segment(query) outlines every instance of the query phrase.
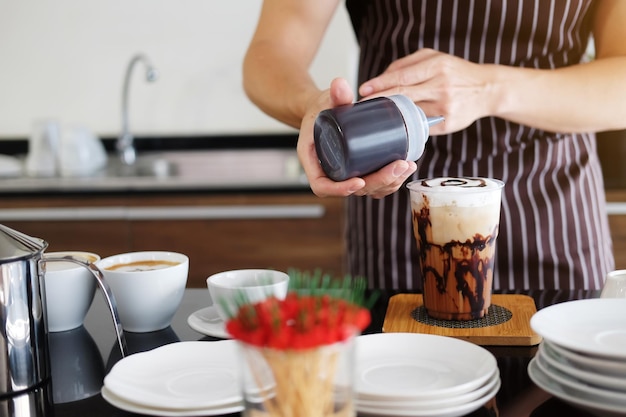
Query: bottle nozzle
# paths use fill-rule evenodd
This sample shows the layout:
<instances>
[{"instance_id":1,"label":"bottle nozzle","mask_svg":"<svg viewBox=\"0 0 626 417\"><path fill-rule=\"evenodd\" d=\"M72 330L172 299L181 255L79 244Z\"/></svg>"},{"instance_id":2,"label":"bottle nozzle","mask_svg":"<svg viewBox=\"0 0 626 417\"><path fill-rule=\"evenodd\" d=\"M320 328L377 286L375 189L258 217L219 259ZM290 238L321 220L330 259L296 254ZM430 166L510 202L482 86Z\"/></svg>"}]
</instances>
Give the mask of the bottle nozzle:
<instances>
[{"instance_id":1,"label":"bottle nozzle","mask_svg":"<svg viewBox=\"0 0 626 417\"><path fill-rule=\"evenodd\" d=\"M434 117L428 117L427 120L428 126L430 127L434 125L444 121L446 119L442 116L436 116Z\"/></svg>"}]
</instances>

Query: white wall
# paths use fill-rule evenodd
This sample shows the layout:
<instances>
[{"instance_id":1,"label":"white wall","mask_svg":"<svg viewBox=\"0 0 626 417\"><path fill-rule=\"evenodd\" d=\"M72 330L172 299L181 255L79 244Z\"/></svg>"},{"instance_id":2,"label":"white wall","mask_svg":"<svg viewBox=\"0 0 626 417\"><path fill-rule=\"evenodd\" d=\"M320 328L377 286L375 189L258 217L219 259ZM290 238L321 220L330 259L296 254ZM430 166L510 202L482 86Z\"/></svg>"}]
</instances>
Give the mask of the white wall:
<instances>
[{"instance_id":1,"label":"white wall","mask_svg":"<svg viewBox=\"0 0 626 417\"><path fill-rule=\"evenodd\" d=\"M0 139L28 137L34 119L53 118L64 124L82 124L102 137L116 136L120 129L121 97L123 77L128 61L135 52L144 52L160 72L160 79L154 84L145 83L143 65L134 69L130 97L130 125L134 135L198 135L287 132L293 131L265 115L249 102L241 87L241 61L254 29L262 0L114 0L96 1L74 0L0 0ZM345 7L341 5L313 67L314 77L320 86L325 86L337 75L354 80L356 49Z\"/></svg>"}]
</instances>

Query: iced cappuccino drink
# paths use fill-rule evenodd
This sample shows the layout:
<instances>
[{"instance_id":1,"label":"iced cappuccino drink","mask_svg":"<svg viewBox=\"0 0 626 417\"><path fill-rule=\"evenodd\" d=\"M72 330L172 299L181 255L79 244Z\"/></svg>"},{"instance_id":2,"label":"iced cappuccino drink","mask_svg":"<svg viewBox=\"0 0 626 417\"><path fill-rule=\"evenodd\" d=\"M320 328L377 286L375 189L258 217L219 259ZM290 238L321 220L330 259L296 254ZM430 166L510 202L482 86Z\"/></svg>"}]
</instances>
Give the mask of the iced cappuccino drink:
<instances>
[{"instance_id":1,"label":"iced cappuccino drink","mask_svg":"<svg viewBox=\"0 0 626 417\"><path fill-rule=\"evenodd\" d=\"M446 177L413 181L406 186L410 191L414 233L420 253L421 269L423 276L423 293L424 307L430 317L447 320L470 320L484 317L491 303L496 238L498 233L503 182L494 179Z\"/></svg>"}]
</instances>

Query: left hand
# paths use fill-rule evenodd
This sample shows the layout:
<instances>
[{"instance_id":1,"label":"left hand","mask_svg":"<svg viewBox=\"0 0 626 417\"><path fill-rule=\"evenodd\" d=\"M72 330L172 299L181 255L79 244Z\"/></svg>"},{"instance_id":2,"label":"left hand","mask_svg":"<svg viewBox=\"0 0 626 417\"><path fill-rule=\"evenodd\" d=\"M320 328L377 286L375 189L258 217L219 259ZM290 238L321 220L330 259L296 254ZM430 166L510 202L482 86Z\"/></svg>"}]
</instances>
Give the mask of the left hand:
<instances>
[{"instance_id":1,"label":"left hand","mask_svg":"<svg viewBox=\"0 0 626 417\"><path fill-rule=\"evenodd\" d=\"M490 84L493 65L480 65L455 56L429 49L423 49L394 61L382 74L362 84L358 90L364 99L403 93L421 107L427 116L445 116L445 122L433 126L430 131L431 135L447 134L464 129L480 118L493 114L492 108L495 102Z\"/></svg>"}]
</instances>

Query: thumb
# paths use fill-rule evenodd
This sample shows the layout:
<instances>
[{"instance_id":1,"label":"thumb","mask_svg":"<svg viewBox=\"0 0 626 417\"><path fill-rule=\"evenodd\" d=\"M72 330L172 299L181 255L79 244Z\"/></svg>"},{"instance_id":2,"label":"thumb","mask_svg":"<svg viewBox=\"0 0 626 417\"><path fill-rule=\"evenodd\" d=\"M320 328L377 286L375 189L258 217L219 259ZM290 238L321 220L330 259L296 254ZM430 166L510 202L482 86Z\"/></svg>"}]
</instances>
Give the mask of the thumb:
<instances>
[{"instance_id":1,"label":"thumb","mask_svg":"<svg viewBox=\"0 0 626 417\"><path fill-rule=\"evenodd\" d=\"M348 82L345 78L336 78L331 82L330 89L330 96L333 107L340 105L349 104L353 102L354 98L354 94Z\"/></svg>"}]
</instances>

